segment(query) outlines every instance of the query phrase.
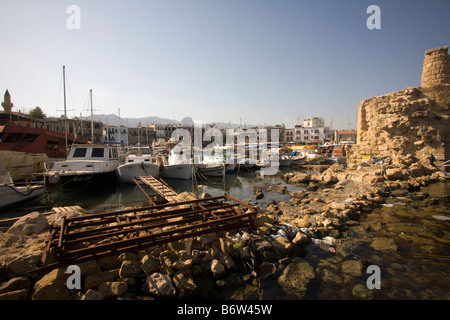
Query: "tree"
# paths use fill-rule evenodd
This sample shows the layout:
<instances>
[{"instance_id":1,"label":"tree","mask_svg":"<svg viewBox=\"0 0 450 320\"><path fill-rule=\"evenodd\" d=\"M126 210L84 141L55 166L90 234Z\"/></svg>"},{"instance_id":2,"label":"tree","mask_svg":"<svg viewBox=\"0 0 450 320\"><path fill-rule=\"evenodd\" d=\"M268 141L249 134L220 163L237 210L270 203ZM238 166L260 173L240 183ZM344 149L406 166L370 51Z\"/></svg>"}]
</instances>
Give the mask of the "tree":
<instances>
[{"instance_id":1,"label":"tree","mask_svg":"<svg viewBox=\"0 0 450 320\"><path fill-rule=\"evenodd\" d=\"M42 119L46 118L46 116L43 112L41 108L38 106L28 112L28 116L32 118Z\"/></svg>"}]
</instances>

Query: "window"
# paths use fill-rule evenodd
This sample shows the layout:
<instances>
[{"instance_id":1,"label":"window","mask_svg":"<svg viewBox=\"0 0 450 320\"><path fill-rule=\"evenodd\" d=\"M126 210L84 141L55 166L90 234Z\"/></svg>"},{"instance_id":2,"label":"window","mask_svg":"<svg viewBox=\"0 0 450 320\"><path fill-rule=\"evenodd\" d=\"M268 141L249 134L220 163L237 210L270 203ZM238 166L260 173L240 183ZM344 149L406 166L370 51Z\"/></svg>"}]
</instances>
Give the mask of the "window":
<instances>
[{"instance_id":1,"label":"window","mask_svg":"<svg viewBox=\"0 0 450 320\"><path fill-rule=\"evenodd\" d=\"M81 157L80 158L87 156L86 155L87 148L76 148L74 151L73 156L75 158Z\"/></svg>"},{"instance_id":2,"label":"window","mask_svg":"<svg viewBox=\"0 0 450 320\"><path fill-rule=\"evenodd\" d=\"M104 149L102 148L93 148L92 151L92 155L90 156L95 157L104 157Z\"/></svg>"}]
</instances>

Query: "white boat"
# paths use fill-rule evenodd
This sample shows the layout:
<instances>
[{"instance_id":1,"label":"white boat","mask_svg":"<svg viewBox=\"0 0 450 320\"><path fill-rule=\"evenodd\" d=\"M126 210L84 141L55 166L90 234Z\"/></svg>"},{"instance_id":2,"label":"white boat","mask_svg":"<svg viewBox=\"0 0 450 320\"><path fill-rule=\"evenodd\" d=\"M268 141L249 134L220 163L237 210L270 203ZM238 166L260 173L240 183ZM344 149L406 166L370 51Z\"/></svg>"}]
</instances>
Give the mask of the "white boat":
<instances>
[{"instance_id":1,"label":"white boat","mask_svg":"<svg viewBox=\"0 0 450 320\"><path fill-rule=\"evenodd\" d=\"M15 185L9 173L10 172L5 172L0 178L0 208L2 208L35 198L41 195L45 192L45 186L44 182L27 183L23 186Z\"/></svg>"},{"instance_id":2,"label":"white boat","mask_svg":"<svg viewBox=\"0 0 450 320\"><path fill-rule=\"evenodd\" d=\"M193 175L195 170L194 165L191 160L190 153L185 150L175 149L175 148L170 151L168 159L163 160L160 156L158 159L159 164L162 165L162 170L160 173L161 176L166 178L181 179L186 180L191 179Z\"/></svg>"},{"instance_id":3,"label":"white boat","mask_svg":"<svg viewBox=\"0 0 450 320\"><path fill-rule=\"evenodd\" d=\"M53 183L57 182L64 190L83 189L89 187L101 186L104 187L116 182L117 175L116 171L119 164L119 158L118 147L105 144L78 144L73 145L66 160L55 162L52 168L45 173L49 176L49 182Z\"/></svg>"},{"instance_id":4,"label":"white boat","mask_svg":"<svg viewBox=\"0 0 450 320\"><path fill-rule=\"evenodd\" d=\"M320 164L324 162L326 158L326 156L321 154L318 154L314 152L307 152L306 154L305 152L306 158L306 163L309 164Z\"/></svg>"},{"instance_id":5,"label":"white boat","mask_svg":"<svg viewBox=\"0 0 450 320\"><path fill-rule=\"evenodd\" d=\"M223 177L224 173L224 162L223 157L221 157L215 153L211 155L203 153L203 161L200 163L195 163L196 172L201 176L210 177ZM214 151L217 152L219 151Z\"/></svg>"},{"instance_id":6,"label":"white boat","mask_svg":"<svg viewBox=\"0 0 450 320\"><path fill-rule=\"evenodd\" d=\"M118 166L117 171L120 181L128 183L134 184L134 178L142 176L152 176L158 179L160 172L160 165L153 163L153 160L150 148L146 147L136 147L130 149L127 154L124 164Z\"/></svg>"},{"instance_id":7,"label":"white boat","mask_svg":"<svg viewBox=\"0 0 450 320\"><path fill-rule=\"evenodd\" d=\"M300 155L295 155L291 157L291 166L301 166L305 164L306 162L306 156L302 154L298 154Z\"/></svg>"},{"instance_id":8,"label":"white boat","mask_svg":"<svg viewBox=\"0 0 450 320\"><path fill-rule=\"evenodd\" d=\"M279 160L279 167L289 167L291 165L292 161L292 157L285 155L280 155Z\"/></svg>"}]
</instances>

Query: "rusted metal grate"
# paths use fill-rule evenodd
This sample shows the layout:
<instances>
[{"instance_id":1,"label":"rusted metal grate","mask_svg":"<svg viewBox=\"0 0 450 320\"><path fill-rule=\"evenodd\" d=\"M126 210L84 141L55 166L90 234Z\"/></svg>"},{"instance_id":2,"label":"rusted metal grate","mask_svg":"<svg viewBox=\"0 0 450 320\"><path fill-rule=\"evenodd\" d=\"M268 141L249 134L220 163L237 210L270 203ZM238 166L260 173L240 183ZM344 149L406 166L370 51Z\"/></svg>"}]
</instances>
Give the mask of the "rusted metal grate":
<instances>
[{"instance_id":1,"label":"rusted metal grate","mask_svg":"<svg viewBox=\"0 0 450 320\"><path fill-rule=\"evenodd\" d=\"M44 273L56 268L79 263L125 252L132 252L182 239L193 237L204 234L249 227L251 223L251 216L257 212L255 208L228 195L219 196L182 202L165 204L133 209L95 214L89 214L85 216L64 219L60 228L55 228L51 230L45 251L42 257L41 266L33 271L37 273ZM47 262L51 256L54 262Z\"/></svg>"}]
</instances>

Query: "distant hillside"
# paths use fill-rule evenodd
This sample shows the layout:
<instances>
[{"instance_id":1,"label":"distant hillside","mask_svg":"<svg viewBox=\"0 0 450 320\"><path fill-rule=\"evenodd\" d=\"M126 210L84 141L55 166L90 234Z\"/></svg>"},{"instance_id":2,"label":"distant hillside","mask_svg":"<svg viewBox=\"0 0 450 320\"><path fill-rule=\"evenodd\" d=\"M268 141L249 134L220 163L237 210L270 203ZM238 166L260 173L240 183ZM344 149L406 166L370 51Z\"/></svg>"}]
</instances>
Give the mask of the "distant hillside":
<instances>
[{"instance_id":1,"label":"distant hillside","mask_svg":"<svg viewBox=\"0 0 450 320\"><path fill-rule=\"evenodd\" d=\"M150 117L136 118L120 118L120 125L128 127L137 127L140 122L141 126L149 125L153 123L160 124L173 124L194 125L194 120L190 117L185 117L180 121L172 119L157 117L159 116L148 116ZM114 125L119 125L119 117L114 114L94 114L94 121L101 121L102 123ZM240 125L221 122L215 122L210 124L204 123L204 125L210 125L214 124L220 128L229 128L227 127L236 128Z\"/></svg>"}]
</instances>

